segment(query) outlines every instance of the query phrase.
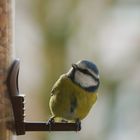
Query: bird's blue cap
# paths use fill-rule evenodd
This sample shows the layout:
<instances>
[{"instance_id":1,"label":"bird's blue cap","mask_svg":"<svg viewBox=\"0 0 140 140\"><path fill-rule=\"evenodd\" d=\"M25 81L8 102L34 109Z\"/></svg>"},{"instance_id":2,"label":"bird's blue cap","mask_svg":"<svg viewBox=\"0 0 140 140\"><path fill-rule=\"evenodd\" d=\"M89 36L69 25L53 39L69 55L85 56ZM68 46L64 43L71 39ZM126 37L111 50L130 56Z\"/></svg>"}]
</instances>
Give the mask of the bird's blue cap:
<instances>
[{"instance_id":1,"label":"bird's blue cap","mask_svg":"<svg viewBox=\"0 0 140 140\"><path fill-rule=\"evenodd\" d=\"M85 65L85 66L93 71L98 75L99 73L99 71L97 67L93 62L86 60L82 60L77 63L78 64Z\"/></svg>"}]
</instances>

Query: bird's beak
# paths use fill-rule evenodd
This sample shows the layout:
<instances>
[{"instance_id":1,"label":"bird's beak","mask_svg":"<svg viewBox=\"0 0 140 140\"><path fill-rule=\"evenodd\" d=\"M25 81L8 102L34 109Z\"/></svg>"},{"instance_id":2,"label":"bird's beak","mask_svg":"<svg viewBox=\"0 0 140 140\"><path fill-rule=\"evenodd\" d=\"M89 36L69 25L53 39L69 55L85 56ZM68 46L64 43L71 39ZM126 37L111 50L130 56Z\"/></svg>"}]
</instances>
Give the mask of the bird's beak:
<instances>
[{"instance_id":1,"label":"bird's beak","mask_svg":"<svg viewBox=\"0 0 140 140\"><path fill-rule=\"evenodd\" d=\"M72 64L73 69L77 69L78 66L76 64Z\"/></svg>"}]
</instances>

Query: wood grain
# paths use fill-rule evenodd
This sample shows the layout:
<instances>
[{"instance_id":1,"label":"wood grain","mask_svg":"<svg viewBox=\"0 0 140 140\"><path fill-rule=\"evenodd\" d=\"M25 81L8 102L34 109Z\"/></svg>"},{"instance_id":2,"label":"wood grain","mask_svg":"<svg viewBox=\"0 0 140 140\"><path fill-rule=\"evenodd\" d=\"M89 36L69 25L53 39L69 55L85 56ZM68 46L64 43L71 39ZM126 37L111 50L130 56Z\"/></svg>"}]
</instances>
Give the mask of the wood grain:
<instances>
[{"instance_id":1,"label":"wood grain","mask_svg":"<svg viewBox=\"0 0 140 140\"><path fill-rule=\"evenodd\" d=\"M12 11L13 7L12 6L12 0L0 0L0 140L12 140L13 132L13 116L11 104L8 91L7 88L6 80L7 78L9 68L13 60L12 52L13 44L12 39L13 41L13 35L12 29L13 31L12 18L13 16Z\"/></svg>"}]
</instances>

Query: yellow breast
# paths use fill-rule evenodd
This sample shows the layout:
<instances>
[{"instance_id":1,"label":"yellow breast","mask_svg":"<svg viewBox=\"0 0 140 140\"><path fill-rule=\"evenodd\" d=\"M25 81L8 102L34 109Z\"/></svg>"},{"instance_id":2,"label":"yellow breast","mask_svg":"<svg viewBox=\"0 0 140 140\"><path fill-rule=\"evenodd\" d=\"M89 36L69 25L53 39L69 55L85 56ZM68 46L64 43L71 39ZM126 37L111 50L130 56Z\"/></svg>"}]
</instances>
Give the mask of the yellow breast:
<instances>
[{"instance_id":1,"label":"yellow breast","mask_svg":"<svg viewBox=\"0 0 140 140\"><path fill-rule=\"evenodd\" d=\"M86 117L90 110L93 104L96 102L97 98L97 94L95 93L90 92L86 91L79 86L73 83L66 75L62 75L59 80L58 80L54 86L53 91L53 96L51 96L49 106L50 104L50 107L51 111L54 116L61 117L70 120L80 119L81 120ZM75 111L71 112L71 108L72 104L71 105L73 98L74 100L74 110Z\"/></svg>"}]
</instances>

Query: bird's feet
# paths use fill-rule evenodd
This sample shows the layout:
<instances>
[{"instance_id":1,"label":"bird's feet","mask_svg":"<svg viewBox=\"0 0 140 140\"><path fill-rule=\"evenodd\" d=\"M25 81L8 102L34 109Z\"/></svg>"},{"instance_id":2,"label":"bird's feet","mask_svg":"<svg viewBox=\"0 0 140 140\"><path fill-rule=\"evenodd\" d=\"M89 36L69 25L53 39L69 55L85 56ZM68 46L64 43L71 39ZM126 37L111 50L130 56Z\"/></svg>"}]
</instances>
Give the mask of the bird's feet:
<instances>
[{"instance_id":1,"label":"bird's feet","mask_svg":"<svg viewBox=\"0 0 140 140\"><path fill-rule=\"evenodd\" d=\"M48 121L49 131L51 131L52 127L52 126L55 122L54 118L56 117L54 116L50 117L50 119Z\"/></svg>"},{"instance_id":2,"label":"bird's feet","mask_svg":"<svg viewBox=\"0 0 140 140\"><path fill-rule=\"evenodd\" d=\"M76 128L77 131L81 130L81 121L78 119L76 119L77 130Z\"/></svg>"}]
</instances>

